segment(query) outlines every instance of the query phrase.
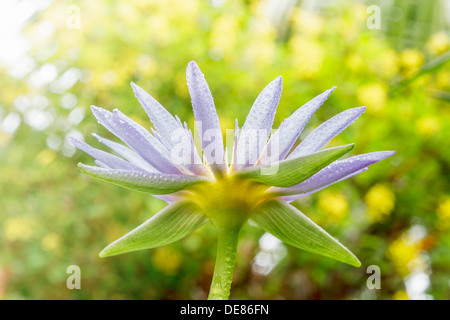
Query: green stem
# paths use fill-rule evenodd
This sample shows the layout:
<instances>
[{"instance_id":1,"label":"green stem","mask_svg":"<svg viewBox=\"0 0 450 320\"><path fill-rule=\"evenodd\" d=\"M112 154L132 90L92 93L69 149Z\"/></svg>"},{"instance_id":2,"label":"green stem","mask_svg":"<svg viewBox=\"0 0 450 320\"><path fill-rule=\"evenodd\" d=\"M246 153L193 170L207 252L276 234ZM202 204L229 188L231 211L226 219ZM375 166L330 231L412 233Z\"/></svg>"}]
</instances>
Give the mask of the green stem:
<instances>
[{"instance_id":1,"label":"green stem","mask_svg":"<svg viewBox=\"0 0 450 320\"><path fill-rule=\"evenodd\" d=\"M238 236L240 228L223 228L217 227L218 237L218 243L216 260L213 277L208 298L208 300L227 300L230 294L231 285L233 278L233 274L235 263L236 249L237 251Z\"/></svg>"}]
</instances>

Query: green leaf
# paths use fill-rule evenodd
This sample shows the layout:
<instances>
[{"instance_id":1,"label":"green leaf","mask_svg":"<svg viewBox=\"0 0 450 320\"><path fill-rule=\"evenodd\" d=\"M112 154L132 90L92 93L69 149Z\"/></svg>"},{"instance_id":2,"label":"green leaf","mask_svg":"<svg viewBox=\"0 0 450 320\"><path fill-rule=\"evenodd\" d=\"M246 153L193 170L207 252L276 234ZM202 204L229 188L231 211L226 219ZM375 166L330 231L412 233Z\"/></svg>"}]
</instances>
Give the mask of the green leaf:
<instances>
[{"instance_id":1,"label":"green leaf","mask_svg":"<svg viewBox=\"0 0 450 320\"><path fill-rule=\"evenodd\" d=\"M301 212L291 205L279 200L269 200L256 208L250 219L264 230L272 234L287 244L314 253L320 254L354 266L359 267L361 264L357 257L345 247L335 238L330 235Z\"/></svg>"},{"instance_id":2,"label":"green leaf","mask_svg":"<svg viewBox=\"0 0 450 320\"><path fill-rule=\"evenodd\" d=\"M84 165L80 163L79 167L81 171L100 180L108 182L130 189L157 195L174 193L187 187L207 180L207 178L202 176L155 173L134 171L114 169L104 168Z\"/></svg>"},{"instance_id":3,"label":"green leaf","mask_svg":"<svg viewBox=\"0 0 450 320\"><path fill-rule=\"evenodd\" d=\"M272 164L242 169L235 173L239 176L245 177L268 185L280 187L289 187L300 183L313 175L329 164L336 160L354 148L354 144L347 145L326 149L312 154L291 159L280 161Z\"/></svg>"},{"instance_id":4,"label":"green leaf","mask_svg":"<svg viewBox=\"0 0 450 320\"><path fill-rule=\"evenodd\" d=\"M112 243L100 252L100 257L106 257L133 251L152 248L166 245L179 240L190 234L208 220L205 215L201 213L199 207L193 202L183 200L172 203L135 229Z\"/></svg>"}]
</instances>

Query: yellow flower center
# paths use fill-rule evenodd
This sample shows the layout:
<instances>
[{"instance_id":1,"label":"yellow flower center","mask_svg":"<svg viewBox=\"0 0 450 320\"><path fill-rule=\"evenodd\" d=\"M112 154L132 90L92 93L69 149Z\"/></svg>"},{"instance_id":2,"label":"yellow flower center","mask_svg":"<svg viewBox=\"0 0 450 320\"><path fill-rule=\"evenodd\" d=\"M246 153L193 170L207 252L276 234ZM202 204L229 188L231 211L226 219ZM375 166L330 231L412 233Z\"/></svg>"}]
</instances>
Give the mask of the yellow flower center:
<instances>
[{"instance_id":1,"label":"yellow flower center","mask_svg":"<svg viewBox=\"0 0 450 320\"><path fill-rule=\"evenodd\" d=\"M192 200L201 207L205 214L214 224L220 221L230 224L231 222L242 223L246 221L255 207L263 201L271 197L265 192L270 186L231 174L215 177L215 181L198 184L194 186L187 192L186 197Z\"/></svg>"}]
</instances>

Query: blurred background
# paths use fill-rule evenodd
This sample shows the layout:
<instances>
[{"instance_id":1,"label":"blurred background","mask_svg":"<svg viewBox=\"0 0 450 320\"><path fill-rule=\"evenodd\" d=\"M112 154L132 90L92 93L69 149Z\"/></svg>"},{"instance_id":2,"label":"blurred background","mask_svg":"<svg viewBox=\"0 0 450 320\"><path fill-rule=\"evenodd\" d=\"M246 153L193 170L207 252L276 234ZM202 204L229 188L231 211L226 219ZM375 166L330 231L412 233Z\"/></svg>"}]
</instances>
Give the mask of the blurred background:
<instances>
[{"instance_id":1,"label":"blurred background","mask_svg":"<svg viewBox=\"0 0 450 320\"><path fill-rule=\"evenodd\" d=\"M215 259L216 235L212 225L206 224L184 240L160 248L101 259L97 255L106 245L134 228L165 206L164 202L150 196L97 181L79 173L77 162L93 164L93 160L73 147L66 137L79 137L96 147L100 146L91 133L112 137L94 118L89 108L92 104L111 110L116 107L149 129L150 123L128 84L133 81L148 91L170 111L193 127L193 117L185 77L187 62L195 60L205 74L213 94L223 130L233 129L236 116L241 126L254 100L265 85L279 75L283 76L284 87L274 126L316 95L336 85L337 89L311 120L302 137L317 125L343 110L363 105L368 107L364 115L331 142L331 146L355 142L354 154L384 150L397 150L397 155L370 167L369 171L295 202L295 206L336 237L359 257L363 266L357 268L287 246L252 225L246 225L241 234L231 299L450 299L450 144L450 64L449 1L391 0L350 1L278 0L164 0L95 1L1 0L0 8L0 299L205 299L208 293ZM81 270L81 290L68 290L66 268L77 264ZM367 268L373 264L380 268L381 289L369 289Z\"/></svg>"}]
</instances>

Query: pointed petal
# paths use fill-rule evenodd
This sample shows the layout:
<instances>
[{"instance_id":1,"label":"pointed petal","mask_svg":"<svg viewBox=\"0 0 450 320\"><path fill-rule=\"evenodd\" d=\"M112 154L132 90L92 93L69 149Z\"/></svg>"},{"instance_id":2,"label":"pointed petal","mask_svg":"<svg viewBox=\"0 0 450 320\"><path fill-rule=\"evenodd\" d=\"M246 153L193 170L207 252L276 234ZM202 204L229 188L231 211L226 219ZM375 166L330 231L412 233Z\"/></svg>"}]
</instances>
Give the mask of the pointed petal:
<instances>
[{"instance_id":1,"label":"pointed petal","mask_svg":"<svg viewBox=\"0 0 450 320\"><path fill-rule=\"evenodd\" d=\"M277 237L285 243L306 251L319 254L354 266L359 267L361 264L357 257L352 253L337 240L297 209L291 205L279 200L270 200L257 207L251 217L251 220L264 230Z\"/></svg>"},{"instance_id":2,"label":"pointed petal","mask_svg":"<svg viewBox=\"0 0 450 320\"><path fill-rule=\"evenodd\" d=\"M116 109L113 113L101 108L91 105L91 109L98 122L124 142L132 149L159 171L167 173L179 173L179 170L171 163L167 159L167 155L168 151L164 149L161 143L139 124L132 120ZM165 155L161 154L162 151Z\"/></svg>"},{"instance_id":3,"label":"pointed petal","mask_svg":"<svg viewBox=\"0 0 450 320\"><path fill-rule=\"evenodd\" d=\"M154 167L161 172L175 174L180 172L174 164L170 160L170 154L166 148L152 135L144 128L136 122L132 120L115 108L112 119L115 124L121 139L143 158Z\"/></svg>"},{"instance_id":4,"label":"pointed petal","mask_svg":"<svg viewBox=\"0 0 450 320\"><path fill-rule=\"evenodd\" d=\"M351 124L365 111L366 107L359 107L357 108L352 108L340 113L327 121L323 123L310 133L297 147L287 158L293 158L315 152L319 150L333 138L341 132Z\"/></svg>"},{"instance_id":5,"label":"pointed petal","mask_svg":"<svg viewBox=\"0 0 450 320\"><path fill-rule=\"evenodd\" d=\"M333 184L350 178L368 170L368 168L366 167L362 169L354 172L334 182L317 189L307 192L298 194L283 196L279 196L279 199L283 200L289 203L296 200L319 191ZM279 193L284 194L284 190Z\"/></svg>"},{"instance_id":6,"label":"pointed petal","mask_svg":"<svg viewBox=\"0 0 450 320\"><path fill-rule=\"evenodd\" d=\"M99 160L95 160L94 162L100 167L110 169L112 168L106 165L106 164Z\"/></svg>"},{"instance_id":7,"label":"pointed petal","mask_svg":"<svg viewBox=\"0 0 450 320\"><path fill-rule=\"evenodd\" d=\"M321 105L325 102L336 87L333 87L314 98L295 111L292 115L284 120L281 124L279 128L271 137L265 148L267 155L266 157L263 152L259 162L262 164L272 163L281 160L285 158L300 135L308 121Z\"/></svg>"},{"instance_id":8,"label":"pointed petal","mask_svg":"<svg viewBox=\"0 0 450 320\"><path fill-rule=\"evenodd\" d=\"M188 201L178 201L171 204L153 216L148 220L135 229L112 243L100 252L100 257L106 257L133 251L153 248L169 244L179 240L187 236L193 232L204 223L208 220L200 211L197 205Z\"/></svg>"},{"instance_id":9,"label":"pointed petal","mask_svg":"<svg viewBox=\"0 0 450 320\"><path fill-rule=\"evenodd\" d=\"M201 176L168 174L158 173L151 173L140 171L133 171L109 169L89 166L80 163L79 167L81 171L100 180L108 182L130 189L139 191L158 195L163 194L169 194L184 189L189 186L199 183L206 180L206 178Z\"/></svg>"},{"instance_id":10,"label":"pointed petal","mask_svg":"<svg viewBox=\"0 0 450 320\"><path fill-rule=\"evenodd\" d=\"M305 196L318 191L330 185L351 177L365 170L368 166L385 159L393 155L396 151L380 151L376 152L368 153L355 156L342 160L335 161L312 176L308 179L297 185L287 188L272 188L271 191L281 195L298 195L298 198Z\"/></svg>"},{"instance_id":11,"label":"pointed petal","mask_svg":"<svg viewBox=\"0 0 450 320\"><path fill-rule=\"evenodd\" d=\"M216 110L211 92L203 74L195 62L191 61L188 65L186 75L189 92L191 97L194 115L197 122L201 125L201 130L199 127L199 134L201 138L203 150L210 146L210 149L214 149L214 154L209 152L205 152L208 163L213 167L214 162L219 168L224 169L224 152L223 139L221 131L219 119ZM208 140L214 136L214 142Z\"/></svg>"},{"instance_id":12,"label":"pointed petal","mask_svg":"<svg viewBox=\"0 0 450 320\"><path fill-rule=\"evenodd\" d=\"M158 170L151 166L151 165L135 152L124 145L117 143L102 137L94 133L95 134L91 134L98 139L98 141L102 143L120 155L131 163L149 172L158 172Z\"/></svg>"},{"instance_id":13,"label":"pointed petal","mask_svg":"<svg viewBox=\"0 0 450 320\"><path fill-rule=\"evenodd\" d=\"M116 136L120 139L123 140L118 129L116 124L113 120L113 113L105 109L92 105L91 110L94 115L99 123Z\"/></svg>"},{"instance_id":14,"label":"pointed petal","mask_svg":"<svg viewBox=\"0 0 450 320\"><path fill-rule=\"evenodd\" d=\"M156 100L144 90L132 82L131 81L131 85L137 98L145 111L149 117L153 125L160 136L162 141L167 148L171 149L173 144L172 137L173 132L178 130L182 127L172 115Z\"/></svg>"},{"instance_id":15,"label":"pointed petal","mask_svg":"<svg viewBox=\"0 0 450 320\"><path fill-rule=\"evenodd\" d=\"M162 145L160 141L156 138L146 129L141 125L127 116L123 113L117 109L113 109L113 120L119 129L122 129L124 132L127 129L141 136L146 140L160 153L165 155L169 154L169 153L166 147Z\"/></svg>"},{"instance_id":16,"label":"pointed petal","mask_svg":"<svg viewBox=\"0 0 450 320\"><path fill-rule=\"evenodd\" d=\"M113 169L117 169L139 171L143 170L135 165L134 165L123 159L116 156L103 151L92 147L84 142L72 137L70 139L75 146L77 148L88 154L98 161L103 165L101 166L106 166Z\"/></svg>"},{"instance_id":17,"label":"pointed petal","mask_svg":"<svg viewBox=\"0 0 450 320\"><path fill-rule=\"evenodd\" d=\"M278 77L267 85L258 96L253 105L242 128L238 142L236 154L236 163L237 167L242 167L255 164L263 148L267 141L273 122L278 104L281 96L282 86L282 77Z\"/></svg>"},{"instance_id":18,"label":"pointed petal","mask_svg":"<svg viewBox=\"0 0 450 320\"><path fill-rule=\"evenodd\" d=\"M236 172L237 175L245 177L268 185L280 187L287 187L295 185L307 179L319 171L351 150L354 146L353 144L341 146L327 149L308 155L292 159L283 160L273 164L242 169Z\"/></svg>"}]
</instances>

